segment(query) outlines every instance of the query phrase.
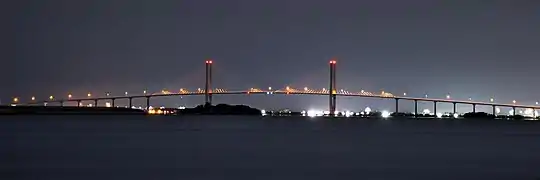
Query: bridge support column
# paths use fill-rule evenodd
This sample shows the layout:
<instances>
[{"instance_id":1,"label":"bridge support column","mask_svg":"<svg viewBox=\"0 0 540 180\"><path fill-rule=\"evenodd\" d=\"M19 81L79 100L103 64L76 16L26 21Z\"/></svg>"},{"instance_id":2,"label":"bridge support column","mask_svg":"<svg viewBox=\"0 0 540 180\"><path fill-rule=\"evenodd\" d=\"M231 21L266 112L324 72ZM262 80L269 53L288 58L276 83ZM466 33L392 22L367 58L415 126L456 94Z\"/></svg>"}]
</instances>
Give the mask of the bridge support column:
<instances>
[{"instance_id":1,"label":"bridge support column","mask_svg":"<svg viewBox=\"0 0 540 180\"><path fill-rule=\"evenodd\" d=\"M436 117L437 111L437 101L432 102L434 103L434 108L433 106L434 110L434 114Z\"/></svg>"},{"instance_id":2,"label":"bridge support column","mask_svg":"<svg viewBox=\"0 0 540 180\"><path fill-rule=\"evenodd\" d=\"M95 99L94 102L94 106L97 107L98 107L98 99Z\"/></svg>"},{"instance_id":3,"label":"bridge support column","mask_svg":"<svg viewBox=\"0 0 540 180\"><path fill-rule=\"evenodd\" d=\"M397 114L399 111L399 98L395 98L395 113Z\"/></svg>"},{"instance_id":4,"label":"bridge support column","mask_svg":"<svg viewBox=\"0 0 540 180\"><path fill-rule=\"evenodd\" d=\"M494 104L492 107L492 114L495 116L493 117L497 117L496 111L496 107Z\"/></svg>"},{"instance_id":5,"label":"bridge support column","mask_svg":"<svg viewBox=\"0 0 540 180\"><path fill-rule=\"evenodd\" d=\"M476 104L472 104L473 112L474 113L476 113Z\"/></svg>"},{"instance_id":6,"label":"bridge support column","mask_svg":"<svg viewBox=\"0 0 540 180\"><path fill-rule=\"evenodd\" d=\"M329 94L329 106L330 116L335 116L336 106L336 81L335 76L336 66L336 62L335 60L331 60L329 63L330 71L330 75Z\"/></svg>"},{"instance_id":7,"label":"bridge support column","mask_svg":"<svg viewBox=\"0 0 540 180\"><path fill-rule=\"evenodd\" d=\"M79 99L77 102L77 107L80 107L81 105L81 101Z\"/></svg>"},{"instance_id":8,"label":"bridge support column","mask_svg":"<svg viewBox=\"0 0 540 180\"><path fill-rule=\"evenodd\" d=\"M453 114L456 114L457 112L457 103L453 102Z\"/></svg>"},{"instance_id":9,"label":"bridge support column","mask_svg":"<svg viewBox=\"0 0 540 180\"><path fill-rule=\"evenodd\" d=\"M113 108L116 107L115 104L115 100L113 97L111 100L111 105Z\"/></svg>"},{"instance_id":10,"label":"bridge support column","mask_svg":"<svg viewBox=\"0 0 540 180\"><path fill-rule=\"evenodd\" d=\"M516 116L516 107L512 107L513 111L513 114L511 115Z\"/></svg>"},{"instance_id":11,"label":"bridge support column","mask_svg":"<svg viewBox=\"0 0 540 180\"><path fill-rule=\"evenodd\" d=\"M212 89L211 85L212 81L212 60L207 60L205 64L206 66L206 73L205 78L206 76L205 83L205 105L211 105L212 103Z\"/></svg>"},{"instance_id":12,"label":"bridge support column","mask_svg":"<svg viewBox=\"0 0 540 180\"><path fill-rule=\"evenodd\" d=\"M414 100L414 116L417 117L418 117L418 100Z\"/></svg>"},{"instance_id":13,"label":"bridge support column","mask_svg":"<svg viewBox=\"0 0 540 180\"><path fill-rule=\"evenodd\" d=\"M132 102L133 98L131 97L129 97L129 107L127 108L132 108L133 107Z\"/></svg>"},{"instance_id":14,"label":"bridge support column","mask_svg":"<svg viewBox=\"0 0 540 180\"><path fill-rule=\"evenodd\" d=\"M149 110L150 104L150 96L147 96L146 99L146 110L149 111L150 109Z\"/></svg>"}]
</instances>

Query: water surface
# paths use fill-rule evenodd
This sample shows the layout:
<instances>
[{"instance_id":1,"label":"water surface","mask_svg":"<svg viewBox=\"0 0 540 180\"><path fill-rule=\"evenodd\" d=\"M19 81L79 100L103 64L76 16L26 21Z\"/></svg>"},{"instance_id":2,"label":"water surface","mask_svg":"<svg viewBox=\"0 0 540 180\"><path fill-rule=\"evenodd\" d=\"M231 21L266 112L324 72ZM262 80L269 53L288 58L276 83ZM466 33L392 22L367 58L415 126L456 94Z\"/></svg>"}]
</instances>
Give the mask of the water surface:
<instances>
[{"instance_id":1,"label":"water surface","mask_svg":"<svg viewBox=\"0 0 540 180\"><path fill-rule=\"evenodd\" d=\"M0 179L49 179L53 180L72 179L360 179L532 179L540 177L540 123L492 121L418 120L384 120L350 119L250 117L234 116L150 117L139 116L0 116Z\"/></svg>"}]
</instances>

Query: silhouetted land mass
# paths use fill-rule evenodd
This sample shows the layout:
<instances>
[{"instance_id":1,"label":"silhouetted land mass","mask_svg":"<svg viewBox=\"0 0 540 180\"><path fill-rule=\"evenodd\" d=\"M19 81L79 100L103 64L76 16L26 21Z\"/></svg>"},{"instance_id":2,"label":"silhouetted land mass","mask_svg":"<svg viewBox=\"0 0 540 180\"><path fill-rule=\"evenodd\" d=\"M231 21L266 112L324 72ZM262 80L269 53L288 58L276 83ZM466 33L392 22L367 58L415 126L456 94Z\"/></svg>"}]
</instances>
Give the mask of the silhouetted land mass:
<instances>
[{"instance_id":1,"label":"silhouetted land mass","mask_svg":"<svg viewBox=\"0 0 540 180\"><path fill-rule=\"evenodd\" d=\"M397 112L397 113L395 112L391 114L393 118L394 117L412 117L415 115L411 113Z\"/></svg>"},{"instance_id":2,"label":"silhouetted land mass","mask_svg":"<svg viewBox=\"0 0 540 180\"><path fill-rule=\"evenodd\" d=\"M30 115L34 114L39 115L57 115L66 114L89 115L101 115L105 114L118 115L127 115L131 114L140 115L147 114L142 110L127 108L121 108L99 107L69 107L47 106L0 106L0 115Z\"/></svg>"},{"instance_id":3,"label":"silhouetted land mass","mask_svg":"<svg viewBox=\"0 0 540 180\"><path fill-rule=\"evenodd\" d=\"M493 114L489 114L484 112L471 112L463 114L463 118L474 119L478 120L483 119L491 119L495 118ZM498 118L508 119L517 120L523 120L527 119L525 117L521 115L517 115L513 116L509 115L511 116L498 116Z\"/></svg>"},{"instance_id":4,"label":"silhouetted land mass","mask_svg":"<svg viewBox=\"0 0 540 180\"><path fill-rule=\"evenodd\" d=\"M463 118L467 118L482 119L490 119L494 118L494 115L483 112L478 112L472 113L474 112L471 112L463 114Z\"/></svg>"},{"instance_id":5,"label":"silhouetted land mass","mask_svg":"<svg viewBox=\"0 0 540 180\"><path fill-rule=\"evenodd\" d=\"M194 108L187 108L182 110L178 110L176 114L183 115L257 115L261 116L261 110L244 105L236 105L220 104L216 105L204 104L206 105L201 105L197 106Z\"/></svg>"}]
</instances>

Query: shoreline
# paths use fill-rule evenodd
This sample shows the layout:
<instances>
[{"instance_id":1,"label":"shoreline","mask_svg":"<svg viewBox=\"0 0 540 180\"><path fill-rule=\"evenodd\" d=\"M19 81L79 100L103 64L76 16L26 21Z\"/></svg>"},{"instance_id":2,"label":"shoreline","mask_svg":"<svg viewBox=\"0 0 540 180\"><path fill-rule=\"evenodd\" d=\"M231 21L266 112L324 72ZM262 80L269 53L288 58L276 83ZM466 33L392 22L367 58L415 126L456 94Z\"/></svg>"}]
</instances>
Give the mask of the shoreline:
<instances>
[{"instance_id":1,"label":"shoreline","mask_svg":"<svg viewBox=\"0 0 540 180\"><path fill-rule=\"evenodd\" d=\"M376 113L368 115L356 116L338 116L334 117L324 116L314 116L312 117L293 112L289 113L269 113L264 115L257 109L242 105L231 105L221 104L214 106L207 106L201 105L194 108L190 108L181 110L177 109L164 109L176 112L168 114L150 114L144 110L119 107L76 107L66 106L62 107L58 106L0 106L0 116L10 116L31 115L35 116L46 115L70 116L71 115L87 115L91 116L96 115L132 115L155 116L175 116L179 117L200 116L245 116L254 117L256 116L272 118L295 117L301 117L321 119L370 119L382 119L393 120L397 119L416 120L433 120L456 121L467 121L471 120L478 121L540 121L537 119L520 116L513 117L511 116L502 116L494 117L491 115L483 113L477 113L465 117L461 116L457 118L449 117L422 116L417 117L406 115L402 113L392 114L397 116L392 116L385 118L381 117Z\"/></svg>"}]
</instances>

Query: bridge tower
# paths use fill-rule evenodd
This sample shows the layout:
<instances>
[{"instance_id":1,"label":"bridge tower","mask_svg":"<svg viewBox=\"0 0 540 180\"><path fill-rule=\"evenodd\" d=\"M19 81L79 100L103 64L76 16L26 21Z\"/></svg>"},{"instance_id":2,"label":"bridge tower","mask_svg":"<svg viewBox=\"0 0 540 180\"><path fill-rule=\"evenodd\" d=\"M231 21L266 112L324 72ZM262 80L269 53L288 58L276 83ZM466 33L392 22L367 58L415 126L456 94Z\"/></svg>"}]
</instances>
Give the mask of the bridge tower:
<instances>
[{"instance_id":1,"label":"bridge tower","mask_svg":"<svg viewBox=\"0 0 540 180\"><path fill-rule=\"evenodd\" d=\"M205 83L205 105L211 105L212 103L212 89L211 85L212 81L212 66L213 62L212 60L208 60L205 62L206 68L206 73L205 78L206 76Z\"/></svg>"},{"instance_id":2,"label":"bridge tower","mask_svg":"<svg viewBox=\"0 0 540 180\"><path fill-rule=\"evenodd\" d=\"M330 60L329 64L330 70L330 77L329 90L328 88L329 94L329 106L330 116L334 116L335 115L336 107L336 75L335 77L336 69L336 63L338 63L334 60Z\"/></svg>"}]
</instances>

